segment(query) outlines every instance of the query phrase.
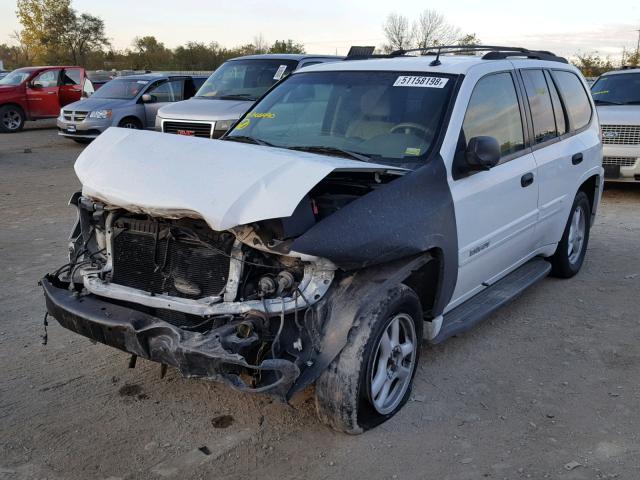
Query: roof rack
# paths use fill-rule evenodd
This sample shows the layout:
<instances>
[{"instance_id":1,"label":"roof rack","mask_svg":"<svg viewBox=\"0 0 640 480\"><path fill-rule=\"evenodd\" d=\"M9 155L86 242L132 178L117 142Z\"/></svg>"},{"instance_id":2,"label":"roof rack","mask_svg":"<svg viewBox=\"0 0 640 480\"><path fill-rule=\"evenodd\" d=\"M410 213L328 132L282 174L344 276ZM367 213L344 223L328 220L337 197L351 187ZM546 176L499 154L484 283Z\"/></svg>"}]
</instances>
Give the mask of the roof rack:
<instances>
[{"instance_id":1,"label":"roof rack","mask_svg":"<svg viewBox=\"0 0 640 480\"><path fill-rule=\"evenodd\" d=\"M563 63L569 63L566 59L558 56L551 52L540 50L531 50L519 47L492 46L478 45L437 45L429 47L394 51L388 56L393 57L402 56L408 53L419 52L424 56L435 55L436 58L431 62L430 66L436 66L441 64L439 58L442 53L463 53L488 52L480 58L484 60L491 60L504 59L512 57L522 57L534 59L560 62Z\"/></svg>"}]
</instances>

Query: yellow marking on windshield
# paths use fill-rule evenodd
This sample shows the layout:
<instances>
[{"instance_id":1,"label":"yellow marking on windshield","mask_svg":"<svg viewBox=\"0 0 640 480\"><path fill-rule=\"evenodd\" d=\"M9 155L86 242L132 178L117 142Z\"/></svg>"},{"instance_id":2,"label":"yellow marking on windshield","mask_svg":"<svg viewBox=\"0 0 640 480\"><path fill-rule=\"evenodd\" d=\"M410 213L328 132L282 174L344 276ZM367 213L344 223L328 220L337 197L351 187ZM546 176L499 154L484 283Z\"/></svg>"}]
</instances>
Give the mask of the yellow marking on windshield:
<instances>
[{"instance_id":1,"label":"yellow marking on windshield","mask_svg":"<svg viewBox=\"0 0 640 480\"><path fill-rule=\"evenodd\" d=\"M252 112L247 115L247 117L258 118L256 119L265 118L275 118L276 114L269 112L259 113L261 112Z\"/></svg>"},{"instance_id":2,"label":"yellow marking on windshield","mask_svg":"<svg viewBox=\"0 0 640 480\"><path fill-rule=\"evenodd\" d=\"M236 127L237 130L241 130L247 127L250 123L250 119L247 118L240 122Z\"/></svg>"}]
</instances>

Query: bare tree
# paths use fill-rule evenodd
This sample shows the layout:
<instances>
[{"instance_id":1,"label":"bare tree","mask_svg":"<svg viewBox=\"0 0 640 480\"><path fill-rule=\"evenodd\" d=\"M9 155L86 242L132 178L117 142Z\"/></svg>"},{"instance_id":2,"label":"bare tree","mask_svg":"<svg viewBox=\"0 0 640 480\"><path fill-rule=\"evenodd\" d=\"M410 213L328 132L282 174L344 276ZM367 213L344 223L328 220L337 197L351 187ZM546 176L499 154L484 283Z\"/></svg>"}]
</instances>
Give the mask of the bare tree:
<instances>
[{"instance_id":1,"label":"bare tree","mask_svg":"<svg viewBox=\"0 0 640 480\"><path fill-rule=\"evenodd\" d=\"M268 52L270 46L265 38L262 33L257 34L259 35L253 37L253 45L255 54L263 54Z\"/></svg>"},{"instance_id":2,"label":"bare tree","mask_svg":"<svg viewBox=\"0 0 640 480\"><path fill-rule=\"evenodd\" d=\"M382 48L384 52L390 53L389 52L397 50L405 50L412 47L412 33L409 27L409 22L407 17L394 13L390 13L383 25L384 32L387 42Z\"/></svg>"},{"instance_id":3,"label":"bare tree","mask_svg":"<svg viewBox=\"0 0 640 480\"><path fill-rule=\"evenodd\" d=\"M448 23L443 15L437 11L432 9L426 9L420 15L418 19L413 26L413 34L418 48L426 48L436 45L449 45L457 43L461 35L458 28Z\"/></svg>"}]
</instances>

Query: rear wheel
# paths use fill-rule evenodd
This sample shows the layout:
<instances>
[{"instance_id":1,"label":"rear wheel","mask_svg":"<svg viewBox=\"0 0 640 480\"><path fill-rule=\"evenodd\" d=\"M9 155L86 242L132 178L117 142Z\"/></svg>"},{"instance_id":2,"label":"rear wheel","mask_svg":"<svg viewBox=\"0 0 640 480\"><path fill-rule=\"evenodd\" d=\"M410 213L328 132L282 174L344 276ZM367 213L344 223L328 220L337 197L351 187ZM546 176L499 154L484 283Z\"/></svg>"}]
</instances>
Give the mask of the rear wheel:
<instances>
[{"instance_id":1,"label":"rear wheel","mask_svg":"<svg viewBox=\"0 0 640 480\"><path fill-rule=\"evenodd\" d=\"M590 229L591 209L589 200L587 196L584 192L580 191L576 196L573 203L570 215L561 240L559 244L556 252L551 259L553 275L562 278L570 278L577 274L581 267L585 257L588 244Z\"/></svg>"},{"instance_id":2,"label":"rear wheel","mask_svg":"<svg viewBox=\"0 0 640 480\"><path fill-rule=\"evenodd\" d=\"M6 133L12 133L20 131L23 128L25 119L24 113L20 107L13 105L6 105L1 107L0 108L0 131Z\"/></svg>"},{"instance_id":3,"label":"rear wheel","mask_svg":"<svg viewBox=\"0 0 640 480\"><path fill-rule=\"evenodd\" d=\"M142 129L142 125L140 121L136 118L132 117L128 117L123 119L122 119L118 125L118 126L122 128L137 129Z\"/></svg>"},{"instance_id":4,"label":"rear wheel","mask_svg":"<svg viewBox=\"0 0 640 480\"><path fill-rule=\"evenodd\" d=\"M394 416L407 401L410 395L420 353L423 319L419 300L415 292L405 285L399 285L389 291L387 295L360 315L350 333L348 343L339 355L317 381L315 395L317 412L320 419L336 430L356 434L376 426Z\"/></svg>"}]
</instances>

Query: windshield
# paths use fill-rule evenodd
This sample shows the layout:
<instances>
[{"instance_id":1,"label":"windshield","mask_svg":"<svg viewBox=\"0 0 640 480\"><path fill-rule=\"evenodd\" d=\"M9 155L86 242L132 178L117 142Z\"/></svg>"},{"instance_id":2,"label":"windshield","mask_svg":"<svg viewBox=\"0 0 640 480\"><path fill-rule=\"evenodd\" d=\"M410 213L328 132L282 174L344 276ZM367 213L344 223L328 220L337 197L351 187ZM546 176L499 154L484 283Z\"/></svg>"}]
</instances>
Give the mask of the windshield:
<instances>
[{"instance_id":1,"label":"windshield","mask_svg":"<svg viewBox=\"0 0 640 480\"><path fill-rule=\"evenodd\" d=\"M410 168L423 164L438 134L454 83L452 76L418 73L414 74L381 71L333 72L300 73L292 76L263 98L231 131L228 138L286 148L313 151L369 161L398 165Z\"/></svg>"},{"instance_id":2,"label":"windshield","mask_svg":"<svg viewBox=\"0 0 640 480\"><path fill-rule=\"evenodd\" d=\"M629 73L627 74L619 74L603 76L598 79L591 88L592 95L596 104L605 105L625 105L640 104L640 73Z\"/></svg>"},{"instance_id":3,"label":"windshield","mask_svg":"<svg viewBox=\"0 0 640 480\"><path fill-rule=\"evenodd\" d=\"M126 99L133 99L151 82L148 80L140 80L123 78L121 79L115 79L106 83L92 95L92 98Z\"/></svg>"},{"instance_id":4,"label":"windshield","mask_svg":"<svg viewBox=\"0 0 640 480\"><path fill-rule=\"evenodd\" d=\"M226 99L254 101L262 96L273 84L293 71L296 67L298 62L293 60L263 59L237 60L229 61L220 66L206 81L196 94L196 98Z\"/></svg>"},{"instance_id":5,"label":"windshield","mask_svg":"<svg viewBox=\"0 0 640 480\"><path fill-rule=\"evenodd\" d=\"M0 85L18 85L27 79L32 72L32 70L15 70L0 79Z\"/></svg>"}]
</instances>

